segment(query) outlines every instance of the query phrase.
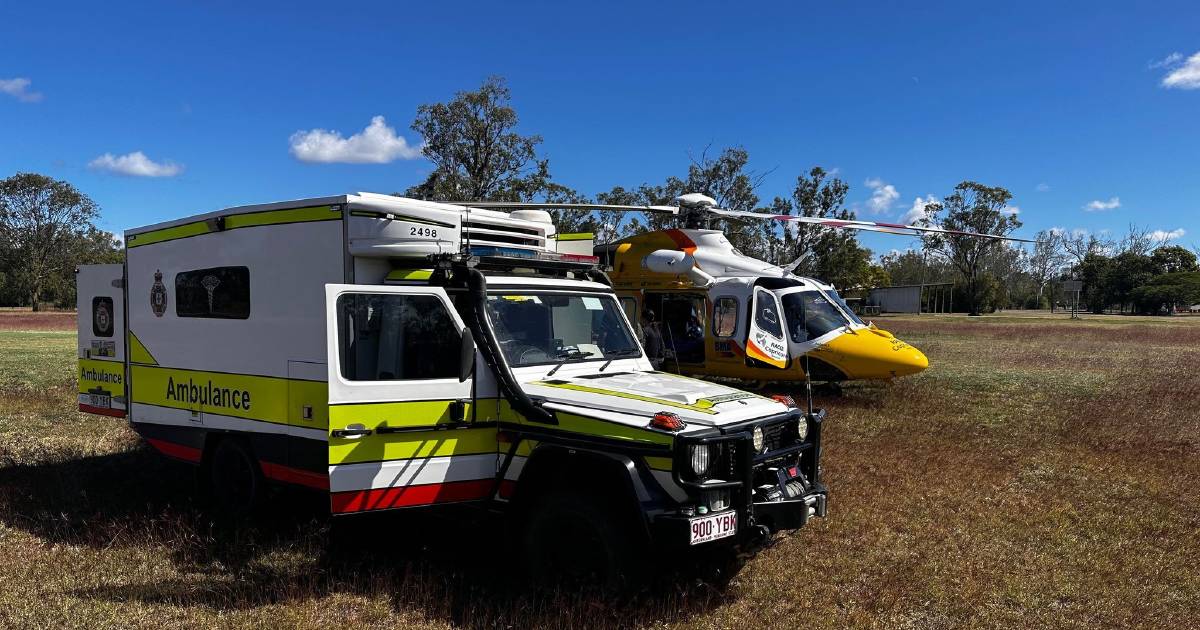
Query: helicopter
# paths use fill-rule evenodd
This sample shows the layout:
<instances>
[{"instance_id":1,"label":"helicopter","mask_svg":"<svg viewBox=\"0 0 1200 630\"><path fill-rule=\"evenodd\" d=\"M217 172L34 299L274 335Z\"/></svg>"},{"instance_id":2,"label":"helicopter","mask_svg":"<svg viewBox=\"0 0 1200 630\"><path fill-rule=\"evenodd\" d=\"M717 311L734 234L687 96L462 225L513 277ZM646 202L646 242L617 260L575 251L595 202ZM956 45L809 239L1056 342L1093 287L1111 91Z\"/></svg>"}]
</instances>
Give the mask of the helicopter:
<instances>
[{"instance_id":1,"label":"helicopter","mask_svg":"<svg viewBox=\"0 0 1200 630\"><path fill-rule=\"evenodd\" d=\"M663 213L678 216L685 227L653 231L594 246L594 252L606 268L630 323L657 321L663 352L656 362L664 369L686 375L729 378L752 383L815 381L834 383L858 380L888 380L921 372L930 365L923 352L875 325L862 320L831 285L739 252L720 230L707 229L711 219L768 220L913 236L935 233L951 236L1029 242L1025 239L925 226L739 211L720 208L713 198L695 192L675 197L676 205L624 205L567 203L468 202L470 206L502 210L586 209Z\"/></svg>"}]
</instances>

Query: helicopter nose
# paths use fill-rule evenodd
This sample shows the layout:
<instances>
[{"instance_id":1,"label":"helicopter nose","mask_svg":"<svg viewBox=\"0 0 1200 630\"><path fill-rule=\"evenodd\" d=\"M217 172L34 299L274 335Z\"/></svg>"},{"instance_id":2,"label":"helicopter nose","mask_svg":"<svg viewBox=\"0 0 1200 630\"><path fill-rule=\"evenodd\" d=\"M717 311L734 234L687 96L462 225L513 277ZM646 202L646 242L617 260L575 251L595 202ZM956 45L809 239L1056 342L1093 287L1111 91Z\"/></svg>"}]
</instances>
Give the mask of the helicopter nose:
<instances>
[{"instance_id":1,"label":"helicopter nose","mask_svg":"<svg viewBox=\"0 0 1200 630\"><path fill-rule=\"evenodd\" d=\"M929 364L928 359L925 354L911 345L906 348L895 352L895 356L891 360L892 365L891 372L896 376L904 376L918 373L928 368Z\"/></svg>"},{"instance_id":2,"label":"helicopter nose","mask_svg":"<svg viewBox=\"0 0 1200 630\"><path fill-rule=\"evenodd\" d=\"M915 374L927 369L929 365L928 358L918 349L896 338L888 332L874 329L861 329L851 334L846 334L830 341L814 355L836 366L851 379L888 379Z\"/></svg>"}]
</instances>

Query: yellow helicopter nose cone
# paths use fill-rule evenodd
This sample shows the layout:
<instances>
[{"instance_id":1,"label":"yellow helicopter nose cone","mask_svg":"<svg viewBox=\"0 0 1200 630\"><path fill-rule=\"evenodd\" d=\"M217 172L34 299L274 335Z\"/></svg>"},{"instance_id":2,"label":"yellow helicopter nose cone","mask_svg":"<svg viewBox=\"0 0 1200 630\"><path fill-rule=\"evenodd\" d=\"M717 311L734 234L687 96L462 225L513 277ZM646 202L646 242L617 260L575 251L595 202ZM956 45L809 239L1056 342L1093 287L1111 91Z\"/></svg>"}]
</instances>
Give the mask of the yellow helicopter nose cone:
<instances>
[{"instance_id":1,"label":"yellow helicopter nose cone","mask_svg":"<svg viewBox=\"0 0 1200 630\"><path fill-rule=\"evenodd\" d=\"M929 364L928 358L919 350L914 347L910 346L909 347L896 353L898 355L893 362L897 366L894 370L897 376L901 376L918 373L928 368Z\"/></svg>"},{"instance_id":2,"label":"yellow helicopter nose cone","mask_svg":"<svg viewBox=\"0 0 1200 630\"><path fill-rule=\"evenodd\" d=\"M851 379L887 379L919 373L929 367L928 358L918 349L898 339L885 331L862 329L838 336L821 347L812 355L836 366Z\"/></svg>"}]
</instances>

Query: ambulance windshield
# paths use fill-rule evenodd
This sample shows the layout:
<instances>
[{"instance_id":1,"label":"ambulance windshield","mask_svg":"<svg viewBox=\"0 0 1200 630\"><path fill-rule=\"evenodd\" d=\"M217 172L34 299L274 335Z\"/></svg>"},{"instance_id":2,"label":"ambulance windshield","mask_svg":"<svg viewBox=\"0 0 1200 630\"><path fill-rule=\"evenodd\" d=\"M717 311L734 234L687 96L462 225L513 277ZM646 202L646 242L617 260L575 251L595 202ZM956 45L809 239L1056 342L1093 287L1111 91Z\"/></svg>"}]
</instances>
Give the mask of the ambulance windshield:
<instances>
[{"instance_id":1,"label":"ambulance windshield","mask_svg":"<svg viewBox=\"0 0 1200 630\"><path fill-rule=\"evenodd\" d=\"M824 335L830 332L847 326L849 322L837 307L832 304L822 293L815 291L802 291L781 296L790 339L795 343L802 343Z\"/></svg>"},{"instance_id":2,"label":"ambulance windshield","mask_svg":"<svg viewBox=\"0 0 1200 630\"><path fill-rule=\"evenodd\" d=\"M612 296L600 295L522 292L489 294L487 304L493 331L510 367L561 363L565 361L584 361L640 357L641 352L621 312L620 306Z\"/></svg>"}]
</instances>

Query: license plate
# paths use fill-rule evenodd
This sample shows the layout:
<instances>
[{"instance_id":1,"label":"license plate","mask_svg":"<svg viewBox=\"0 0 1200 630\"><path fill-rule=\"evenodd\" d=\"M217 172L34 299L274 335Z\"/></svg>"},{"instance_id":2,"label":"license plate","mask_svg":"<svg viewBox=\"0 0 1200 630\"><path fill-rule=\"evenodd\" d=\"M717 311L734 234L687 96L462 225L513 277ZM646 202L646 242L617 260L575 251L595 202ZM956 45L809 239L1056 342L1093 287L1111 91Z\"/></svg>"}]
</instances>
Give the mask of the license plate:
<instances>
[{"instance_id":1,"label":"license plate","mask_svg":"<svg viewBox=\"0 0 1200 630\"><path fill-rule=\"evenodd\" d=\"M737 532L737 514L735 510L727 512L690 519L690 544L694 545L732 536Z\"/></svg>"},{"instance_id":2,"label":"license plate","mask_svg":"<svg viewBox=\"0 0 1200 630\"><path fill-rule=\"evenodd\" d=\"M93 394L89 394L89 398L90 400L89 405L97 408L111 408L111 396L107 395Z\"/></svg>"}]
</instances>

